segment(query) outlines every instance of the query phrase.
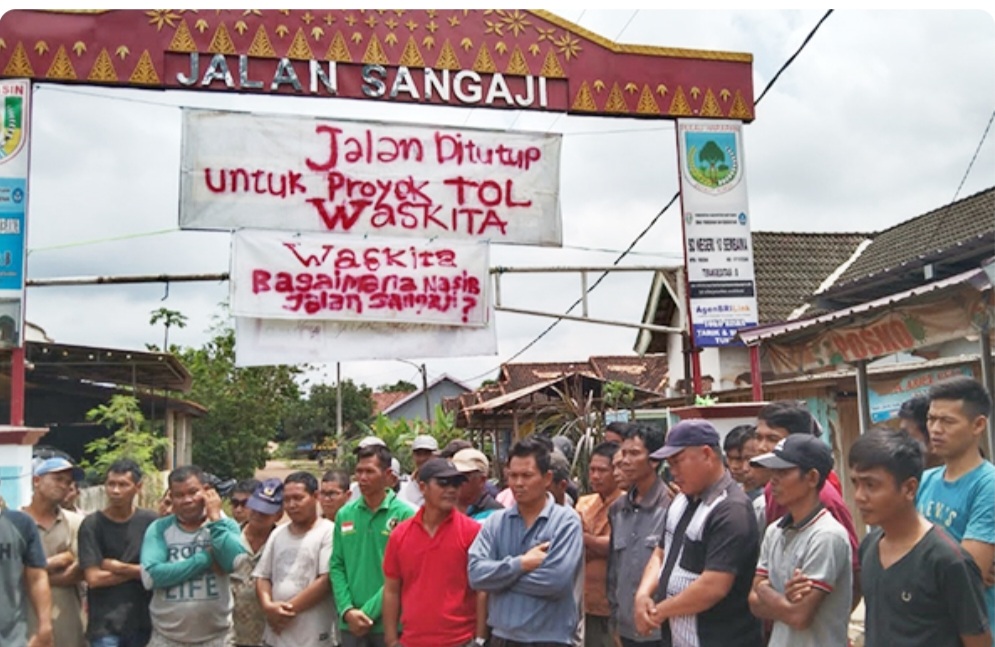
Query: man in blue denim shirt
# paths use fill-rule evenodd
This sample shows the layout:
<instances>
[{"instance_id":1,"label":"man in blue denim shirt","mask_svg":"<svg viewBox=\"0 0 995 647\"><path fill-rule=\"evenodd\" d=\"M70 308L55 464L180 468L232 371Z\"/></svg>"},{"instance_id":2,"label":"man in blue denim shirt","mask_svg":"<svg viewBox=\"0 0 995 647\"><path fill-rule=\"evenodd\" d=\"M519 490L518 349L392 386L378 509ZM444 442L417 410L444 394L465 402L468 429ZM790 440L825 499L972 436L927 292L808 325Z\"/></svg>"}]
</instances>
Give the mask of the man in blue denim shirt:
<instances>
[{"instance_id":1,"label":"man in blue denim shirt","mask_svg":"<svg viewBox=\"0 0 995 647\"><path fill-rule=\"evenodd\" d=\"M492 628L491 647L555 647L572 645L580 611L572 591L583 562L583 538L580 518L572 509L556 505L546 490L552 480L549 447L534 439L524 439L514 445L509 454L507 478L516 502L511 508L497 512L488 517L469 551L468 573L471 588L488 593L488 623Z\"/></svg>"}]
</instances>

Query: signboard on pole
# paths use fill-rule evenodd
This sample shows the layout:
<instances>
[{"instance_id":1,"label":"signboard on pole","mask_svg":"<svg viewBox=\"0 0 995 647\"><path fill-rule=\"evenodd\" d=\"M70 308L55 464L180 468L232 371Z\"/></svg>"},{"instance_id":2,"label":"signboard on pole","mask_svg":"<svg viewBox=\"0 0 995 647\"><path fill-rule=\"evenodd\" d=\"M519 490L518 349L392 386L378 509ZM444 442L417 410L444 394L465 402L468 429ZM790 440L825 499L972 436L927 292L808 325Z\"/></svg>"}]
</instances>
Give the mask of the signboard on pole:
<instances>
[{"instance_id":1,"label":"signboard on pole","mask_svg":"<svg viewBox=\"0 0 995 647\"><path fill-rule=\"evenodd\" d=\"M23 309L25 278L26 215L27 203L30 99L31 95L30 80L0 80L0 105L2 109L0 129L0 348L20 347L23 343Z\"/></svg>"},{"instance_id":2,"label":"signboard on pole","mask_svg":"<svg viewBox=\"0 0 995 647\"><path fill-rule=\"evenodd\" d=\"M326 234L305 234L258 230L240 230L233 235L230 280L231 306L234 316L267 319L288 319L425 324L482 327L488 324L489 253L487 244L452 241L419 241L386 238L366 239Z\"/></svg>"},{"instance_id":3,"label":"signboard on pole","mask_svg":"<svg viewBox=\"0 0 995 647\"><path fill-rule=\"evenodd\" d=\"M738 329L757 325L758 316L749 211L745 178L741 122L691 119L678 119L678 128L680 179L684 223L685 255L687 264L691 320L695 346L712 347L740 344L733 339Z\"/></svg>"},{"instance_id":4,"label":"signboard on pole","mask_svg":"<svg viewBox=\"0 0 995 647\"><path fill-rule=\"evenodd\" d=\"M180 226L186 229L223 229L254 228L380 236L451 239L556 246L563 242L559 209L559 160L561 136L557 134L460 129L185 109L183 120Z\"/></svg>"}]
</instances>

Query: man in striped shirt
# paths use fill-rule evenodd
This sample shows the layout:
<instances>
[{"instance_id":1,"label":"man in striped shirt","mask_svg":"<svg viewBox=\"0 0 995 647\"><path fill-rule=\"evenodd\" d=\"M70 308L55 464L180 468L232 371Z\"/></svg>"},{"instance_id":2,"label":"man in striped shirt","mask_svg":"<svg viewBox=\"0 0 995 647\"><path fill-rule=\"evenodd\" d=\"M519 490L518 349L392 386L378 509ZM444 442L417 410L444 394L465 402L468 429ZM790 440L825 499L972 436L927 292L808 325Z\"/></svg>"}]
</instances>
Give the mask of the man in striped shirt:
<instances>
[{"instance_id":1,"label":"man in striped shirt","mask_svg":"<svg viewBox=\"0 0 995 647\"><path fill-rule=\"evenodd\" d=\"M667 511L663 537L646 565L635 600L636 628L646 635L659 626L662 630L665 644L675 647L762 647L761 623L751 614L747 600L752 582L759 550L757 523L751 502L724 466L718 433L708 420L688 418L671 428L664 446L652 454L651 458L667 460L675 483L682 489Z\"/></svg>"}]
</instances>

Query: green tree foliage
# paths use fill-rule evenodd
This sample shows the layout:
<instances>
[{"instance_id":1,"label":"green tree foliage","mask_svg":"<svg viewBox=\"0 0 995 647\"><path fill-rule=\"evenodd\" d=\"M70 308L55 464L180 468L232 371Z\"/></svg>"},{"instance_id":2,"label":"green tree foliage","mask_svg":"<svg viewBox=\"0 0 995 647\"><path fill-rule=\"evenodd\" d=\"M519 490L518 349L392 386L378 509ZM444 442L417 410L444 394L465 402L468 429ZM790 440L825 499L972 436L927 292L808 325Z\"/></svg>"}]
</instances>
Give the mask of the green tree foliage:
<instances>
[{"instance_id":1,"label":"green tree foliage","mask_svg":"<svg viewBox=\"0 0 995 647\"><path fill-rule=\"evenodd\" d=\"M152 311L149 322L152 326L162 321L165 330L164 335L164 342L162 350L166 352L171 352L168 341L169 335L169 331L171 327L184 328L186 325L187 317L180 312L162 307ZM150 350L156 350L154 345L148 345Z\"/></svg>"},{"instance_id":2,"label":"green tree foliage","mask_svg":"<svg viewBox=\"0 0 995 647\"><path fill-rule=\"evenodd\" d=\"M409 473L415 468L410 447L416 435L425 434L433 436L441 449L453 439L466 437L466 432L455 425L455 413L446 412L441 405L437 405L433 413L431 426L420 419L401 419L393 420L381 413L369 425L362 425L364 435L373 435L382 439L400 462L404 471ZM351 441L345 445L342 455L344 468L351 469L352 465L349 460L352 456L352 449L356 441Z\"/></svg>"},{"instance_id":3,"label":"green tree foliage","mask_svg":"<svg viewBox=\"0 0 995 647\"><path fill-rule=\"evenodd\" d=\"M618 410L623 409L630 409L635 397L635 389L633 385L618 381L609 381L604 384L602 391L602 401L607 408Z\"/></svg>"},{"instance_id":4,"label":"green tree foliage","mask_svg":"<svg viewBox=\"0 0 995 647\"><path fill-rule=\"evenodd\" d=\"M234 367L235 334L229 323L219 323L214 328L212 338L200 349L181 349L179 356L193 376L192 391L184 396L208 408L206 416L193 419L193 461L201 467L222 477L247 478L265 464L267 442L273 439L288 409L300 401L300 389L295 379L302 371L296 366L255 367Z\"/></svg>"},{"instance_id":5,"label":"green tree foliage","mask_svg":"<svg viewBox=\"0 0 995 647\"><path fill-rule=\"evenodd\" d=\"M87 412L86 419L114 430L110 437L97 438L86 445L85 450L87 456L83 463L85 469L94 471L101 476L105 475L108 467L115 461L122 458L129 458L137 462L146 475L159 471L159 460L170 447L168 439L153 433L142 413L137 399L133 396L113 395L108 404L99 405Z\"/></svg>"},{"instance_id":6,"label":"green tree foliage","mask_svg":"<svg viewBox=\"0 0 995 647\"><path fill-rule=\"evenodd\" d=\"M299 442L309 442L320 443L323 439L337 435L336 412L337 390L334 384L317 384L311 387L308 397L288 406L282 425L282 437ZM357 385L350 378L342 381L342 405L344 433L346 437L354 437L363 433L364 427L372 421L373 402L371 389L365 385Z\"/></svg>"},{"instance_id":7,"label":"green tree foliage","mask_svg":"<svg viewBox=\"0 0 995 647\"><path fill-rule=\"evenodd\" d=\"M404 380L400 380L390 385L381 385L377 390L384 393L394 393L398 392L405 393L410 393L416 391L418 387L414 384Z\"/></svg>"}]
</instances>

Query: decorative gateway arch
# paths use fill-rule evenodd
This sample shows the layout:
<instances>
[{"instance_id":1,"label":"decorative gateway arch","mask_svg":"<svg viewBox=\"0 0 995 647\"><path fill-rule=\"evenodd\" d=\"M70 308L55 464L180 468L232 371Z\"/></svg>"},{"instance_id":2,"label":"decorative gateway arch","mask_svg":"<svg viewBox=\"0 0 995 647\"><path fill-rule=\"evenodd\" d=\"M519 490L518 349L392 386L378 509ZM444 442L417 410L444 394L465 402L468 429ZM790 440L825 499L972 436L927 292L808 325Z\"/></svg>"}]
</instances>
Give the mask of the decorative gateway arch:
<instances>
[{"instance_id":1,"label":"decorative gateway arch","mask_svg":"<svg viewBox=\"0 0 995 647\"><path fill-rule=\"evenodd\" d=\"M564 112L573 115L678 120L689 325L693 347L730 344L737 328L757 323L740 125L754 118L751 54L619 44L547 12L515 10L247 10L8 11L0 19L0 77L37 82L356 99L370 101ZM356 347L372 339L409 339L408 345L384 350L397 358L410 349L435 349L439 355L479 354L481 331L494 340L493 314L488 299L473 312L465 300L456 303L461 315L432 321L403 316L344 322L331 315L319 321L300 314L274 318L282 309L270 302L262 315L236 318L240 340L259 345L278 339L255 358L257 362L343 360L328 348ZM493 230L461 232L458 243L516 242L522 244L560 244L558 198L542 209L555 235L531 239L497 239ZM257 244L241 257L250 268L289 243L256 232L245 235ZM478 179L481 184L503 182L506 208L517 207L518 173L537 159L525 164L505 164L513 175ZM310 250L293 249L280 263L318 263L332 246L316 242ZM558 196L558 141L545 152L547 191ZM233 261L232 286L267 288L280 285L279 274L269 273L262 282L236 275ZM28 137L29 116L16 123L4 113L5 138ZM23 253L24 237L5 227L0 227L0 240ZM18 300L23 286L23 266L18 281L0 296ZM184 136L210 132L184 117ZM428 253L431 240L411 246L412 257ZM334 124L316 123L314 133L338 132ZM466 271L459 283L451 276L441 285L467 287ZM195 196L194 175L184 170L183 180ZM184 166L204 161L195 154L184 152ZM441 277L416 275L408 277L437 285ZM181 225L189 206L186 194L181 201ZM325 224L346 222L345 213L338 219L325 217ZM238 223L226 222L213 228L238 229ZM297 123L288 126L292 138L303 127ZM350 233L329 225L326 233ZM461 132L447 132L441 137L460 138ZM327 311L326 299L312 309ZM306 348L325 348L317 356ZM325 276L325 288L337 278ZM293 169L285 178L293 186Z\"/></svg>"}]
</instances>

